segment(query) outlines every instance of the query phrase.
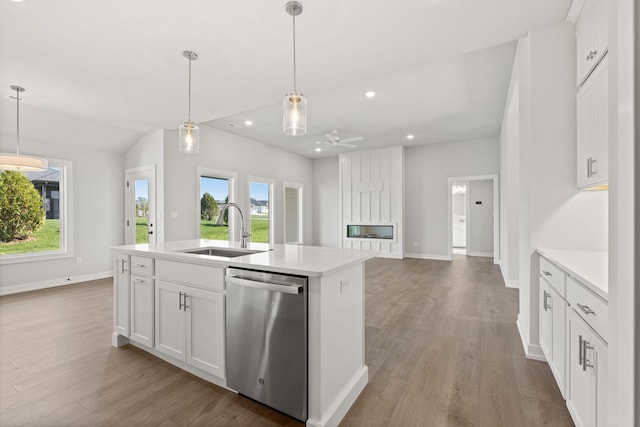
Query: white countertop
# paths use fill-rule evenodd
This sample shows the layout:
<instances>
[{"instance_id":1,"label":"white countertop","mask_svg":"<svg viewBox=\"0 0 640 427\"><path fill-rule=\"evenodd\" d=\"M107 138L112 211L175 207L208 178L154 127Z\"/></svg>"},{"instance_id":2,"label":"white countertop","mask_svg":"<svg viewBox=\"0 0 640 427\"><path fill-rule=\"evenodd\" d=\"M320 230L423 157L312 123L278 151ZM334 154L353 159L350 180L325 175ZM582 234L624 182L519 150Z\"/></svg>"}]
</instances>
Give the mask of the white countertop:
<instances>
[{"instance_id":1,"label":"white countertop","mask_svg":"<svg viewBox=\"0 0 640 427\"><path fill-rule=\"evenodd\" d=\"M598 295L608 301L608 251L591 251L560 249L537 248L538 253L557 265L564 270L571 276L588 287Z\"/></svg>"},{"instance_id":2,"label":"white countertop","mask_svg":"<svg viewBox=\"0 0 640 427\"><path fill-rule=\"evenodd\" d=\"M180 251L191 249L213 247L217 248L242 250L239 242L199 239L148 244L141 244L113 247L112 250L140 256L152 256L164 259L199 264L232 267L248 268L311 276L322 276L352 264L361 263L376 256L378 252L348 249L312 246L278 244L272 245L261 243L250 243L247 249L265 251L258 253L230 258L185 253Z\"/></svg>"}]
</instances>

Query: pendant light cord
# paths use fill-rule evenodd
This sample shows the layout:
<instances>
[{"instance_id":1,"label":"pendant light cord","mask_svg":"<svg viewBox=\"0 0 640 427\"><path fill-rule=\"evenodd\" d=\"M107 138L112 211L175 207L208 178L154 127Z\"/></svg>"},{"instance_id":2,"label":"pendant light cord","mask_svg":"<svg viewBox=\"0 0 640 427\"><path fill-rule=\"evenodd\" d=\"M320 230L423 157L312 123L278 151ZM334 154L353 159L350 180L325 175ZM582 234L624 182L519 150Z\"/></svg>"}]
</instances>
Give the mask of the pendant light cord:
<instances>
[{"instance_id":1,"label":"pendant light cord","mask_svg":"<svg viewBox=\"0 0 640 427\"><path fill-rule=\"evenodd\" d=\"M19 94L19 89L16 89L16 93L17 111L17 133L16 131L17 139L17 144L16 155L19 156L20 154L20 147L19 149L20 141L20 124L19 107L19 103L20 99Z\"/></svg>"},{"instance_id":2,"label":"pendant light cord","mask_svg":"<svg viewBox=\"0 0 640 427\"><path fill-rule=\"evenodd\" d=\"M190 115L191 99L191 67L192 59L190 54L189 59L189 71L188 90L188 122L191 123Z\"/></svg>"},{"instance_id":3,"label":"pendant light cord","mask_svg":"<svg viewBox=\"0 0 640 427\"><path fill-rule=\"evenodd\" d=\"M294 89L294 93L296 93L297 94L296 75L296 40L295 19L295 14L293 17L293 71Z\"/></svg>"}]
</instances>

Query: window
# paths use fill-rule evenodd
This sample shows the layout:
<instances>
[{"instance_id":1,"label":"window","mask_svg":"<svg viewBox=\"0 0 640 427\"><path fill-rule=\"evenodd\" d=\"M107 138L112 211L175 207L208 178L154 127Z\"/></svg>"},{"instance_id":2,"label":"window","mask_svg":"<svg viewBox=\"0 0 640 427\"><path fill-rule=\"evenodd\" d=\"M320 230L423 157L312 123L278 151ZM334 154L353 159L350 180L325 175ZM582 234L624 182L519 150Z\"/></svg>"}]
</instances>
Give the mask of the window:
<instances>
[{"instance_id":1,"label":"window","mask_svg":"<svg viewBox=\"0 0 640 427\"><path fill-rule=\"evenodd\" d=\"M69 208L72 204L71 191L71 161L49 159L49 167L46 171L38 172L21 172L30 182L40 196L44 213L44 221L41 226L32 232L7 241L0 241L0 264L14 263L73 256L72 250L71 213Z\"/></svg>"},{"instance_id":2,"label":"window","mask_svg":"<svg viewBox=\"0 0 640 427\"><path fill-rule=\"evenodd\" d=\"M273 199L273 180L268 179L254 178L250 177L249 181L250 211L250 221L251 225L250 229L252 242L263 243L269 243L273 241L272 237Z\"/></svg>"},{"instance_id":3,"label":"window","mask_svg":"<svg viewBox=\"0 0 640 427\"><path fill-rule=\"evenodd\" d=\"M233 216L226 212L219 218L220 211L226 203L233 202L235 198L234 190L235 186L235 174L221 171L198 168L198 197L199 203L197 224L199 224L198 231L199 238L217 240L230 240L230 233L233 233Z\"/></svg>"},{"instance_id":4,"label":"window","mask_svg":"<svg viewBox=\"0 0 640 427\"><path fill-rule=\"evenodd\" d=\"M302 226L302 184L284 182L284 243L302 244L303 239Z\"/></svg>"}]
</instances>

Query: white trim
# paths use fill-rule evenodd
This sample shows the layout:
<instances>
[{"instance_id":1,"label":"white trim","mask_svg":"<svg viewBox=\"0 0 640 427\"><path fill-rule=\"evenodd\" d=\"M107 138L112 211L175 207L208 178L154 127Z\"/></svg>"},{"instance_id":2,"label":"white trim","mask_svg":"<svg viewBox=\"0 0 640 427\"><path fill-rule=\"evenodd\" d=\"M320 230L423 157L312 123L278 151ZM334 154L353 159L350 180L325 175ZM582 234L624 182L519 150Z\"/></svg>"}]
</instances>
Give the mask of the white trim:
<instances>
[{"instance_id":1,"label":"white trim","mask_svg":"<svg viewBox=\"0 0 640 427\"><path fill-rule=\"evenodd\" d=\"M229 202L237 202L237 196L236 191L238 175L234 172L225 171L198 166L196 169L196 195L197 205L195 211L196 239L200 239L200 198L201 200L200 191L201 191L200 184L202 177L224 179L228 180L229 185L228 194L229 192L228 198ZM228 227L229 233L228 240L233 241L238 241L240 236L236 238L235 231L236 229L234 215L228 215Z\"/></svg>"},{"instance_id":2,"label":"white trim","mask_svg":"<svg viewBox=\"0 0 640 427\"><path fill-rule=\"evenodd\" d=\"M574 24L576 24L579 17L586 2L586 0L573 0L567 13L565 20Z\"/></svg>"},{"instance_id":3,"label":"white trim","mask_svg":"<svg viewBox=\"0 0 640 427\"><path fill-rule=\"evenodd\" d=\"M410 253L409 253L405 253L404 256L406 258L425 259L429 260L448 261L452 261L452 256L443 255L435 254Z\"/></svg>"},{"instance_id":4,"label":"white trim","mask_svg":"<svg viewBox=\"0 0 640 427\"><path fill-rule=\"evenodd\" d=\"M274 220L275 216L274 211L276 203L275 202L275 197L274 188L276 183L276 179L259 177L251 175L247 175L247 212L248 217L247 219L249 223L247 229L251 233L251 183L268 184L268 201L269 205L268 218L269 223L268 238L268 244L274 244L275 232L275 222ZM254 240L250 238L250 242Z\"/></svg>"},{"instance_id":5,"label":"white trim","mask_svg":"<svg viewBox=\"0 0 640 427\"><path fill-rule=\"evenodd\" d=\"M505 284L505 287L510 288L519 289L519 280L509 280L506 275L506 271L503 267L502 262L499 264L501 273Z\"/></svg>"},{"instance_id":6,"label":"white trim","mask_svg":"<svg viewBox=\"0 0 640 427\"><path fill-rule=\"evenodd\" d=\"M282 201L283 211L283 228L282 226L283 243L288 244L297 244L302 245L304 240L303 234L303 206L304 186L303 184L287 181L283 181L283 192ZM287 242L286 234L287 232L287 227L286 212L287 208L286 191L289 188L298 190L298 240L295 242Z\"/></svg>"},{"instance_id":7,"label":"white trim","mask_svg":"<svg viewBox=\"0 0 640 427\"><path fill-rule=\"evenodd\" d=\"M72 276L65 278L60 278L37 282L27 283L9 286L3 286L0 290L0 296L38 290L62 286L108 278L113 277L113 273L112 269L107 271L76 276Z\"/></svg>"},{"instance_id":8,"label":"white trim","mask_svg":"<svg viewBox=\"0 0 640 427\"><path fill-rule=\"evenodd\" d=\"M341 391L340 395L335 398L333 403L325 412L327 415L320 420L309 417L305 426L313 427L337 426L347 413L365 387L368 381L368 366L362 366L354 376Z\"/></svg>"},{"instance_id":9,"label":"white trim","mask_svg":"<svg viewBox=\"0 0 640 427\"><path fill-rule=\"evenodd\" d=\"M521 340L525 354L526 358L534 360L546 362L547 360L539 345L533 345L527 344L527 338L524 333L520 320L519 318L516 323L517 327Z\"/></svg>"},{"instance_id":10,"label":"white trim","mask_svg":"<svg viewBox=\"0 0 640 427\"><path fill-rule=\"evenodd\" d=\"M131 216L135 211L133 203L135 204L135 180L147 178L148 182L149 224L155 224L154 229L148 230L153 232L148 239L148 243L157 243L157 232L158 228L157 217L156 164L151 165L141 166L125 169L124 178L124 191L125 197L124 204L125 214L124 212L125 230L125 244L136 244L137 235L136 226L136 215ZM128 181L133 181L132 186L127 187ZM131 224L127 230L127 220Z\"/></svg>"},{"instance_id":11,"label":"white trim","mask_svg":"<svg viewBox=\"0 0 640 427\"><path fill-rule=\"evenodd\" d=\"M70 258L74 256L73 211L71 208L73 205L73 174L72 161L46 157L49 162L49 168L60 168L60 179L59 183L60 193L60 249L52 251L30 252L15 254L8 254L0 255L0 265L42 261L46 260Z\"/></svg>"},{"instance_id":12,"label":"white trim","mask_svg":"<svg viewBox=\"0 0 640 427\"><path fill-rule=\"evenodd\" d=\"M467 250L467 256L482 257L486 257L493 258L494 254L490 252L474 252Z\"/></svg>"}]
</instances>

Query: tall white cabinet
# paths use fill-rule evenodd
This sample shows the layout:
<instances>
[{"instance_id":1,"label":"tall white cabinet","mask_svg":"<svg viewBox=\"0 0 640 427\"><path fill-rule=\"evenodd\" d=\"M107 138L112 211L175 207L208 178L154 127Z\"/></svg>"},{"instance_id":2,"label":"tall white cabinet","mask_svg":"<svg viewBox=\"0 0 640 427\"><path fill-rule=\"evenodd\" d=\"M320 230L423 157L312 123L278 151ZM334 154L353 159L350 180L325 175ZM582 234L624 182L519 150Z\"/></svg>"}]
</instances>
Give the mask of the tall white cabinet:
<instances>
[{"instance_id":1,"label":"tall white cabinet","mask_svg":"<svg viewBox=\"0 0 640 427\"><path fill-rule=\"evenodd\" d=\"M577 121L577 186L581 189L591 189L607 185L608 179L608 81L608 4L608 0L586 0L576 22L577 56Z\"/></svg>"}]
</instances>

